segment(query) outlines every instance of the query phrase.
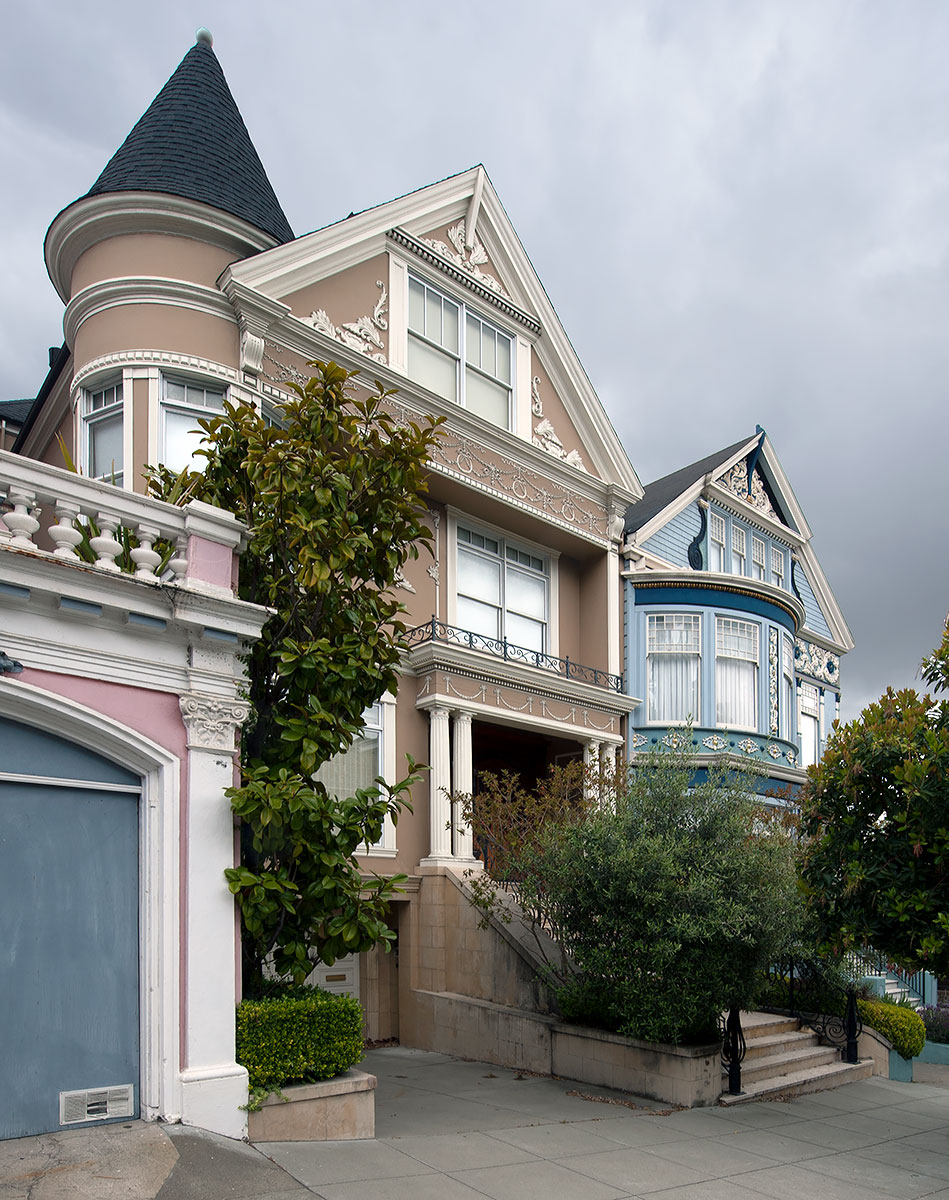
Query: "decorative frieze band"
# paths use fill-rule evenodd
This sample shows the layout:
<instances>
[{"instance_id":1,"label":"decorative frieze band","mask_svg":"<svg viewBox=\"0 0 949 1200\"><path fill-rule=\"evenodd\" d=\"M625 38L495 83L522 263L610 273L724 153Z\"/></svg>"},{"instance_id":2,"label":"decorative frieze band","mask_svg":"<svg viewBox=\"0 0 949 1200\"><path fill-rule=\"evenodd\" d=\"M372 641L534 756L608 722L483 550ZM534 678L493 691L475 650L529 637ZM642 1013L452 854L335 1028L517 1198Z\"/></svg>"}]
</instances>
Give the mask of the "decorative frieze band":
<instances>
[{"instance_id":1,"label":"decorative frieze band","mask_svg":"<svg viewBox=\"0 0 949 1200\"><path fill-rule=\"evenodd\" d=\"M767 493L760 475L757 470L753 471L749 480L746 460L741 460L716 481L724 489L770 518L776 521L782 520L775 510Z\"/></svg>"},{"instance_id":2,"label":"decorative frieze band","mask_svg":"<svg viewBox=\"0 0 949 1200\"><path fill-rule=\"evenodd\" d=\"M822 682L828 683L835 686L839 686L839 657L819 646L801 639L795 639L794 648L794 660L796 672Z\"/></svg>"},{"instance_id":3,"label":"decorative frieze band","mask_svg":"<svg viewBox=\"0 0 949 1200\"><path fill-rule=\"evenodd\" d=\"M232 752L235 747L235 732L246 721L250 711L250 705L244 701L223 699L219 697L189 693L179 697L180 709L187 733L189 747L219 751Z\"/></svg>"}]
</instances>

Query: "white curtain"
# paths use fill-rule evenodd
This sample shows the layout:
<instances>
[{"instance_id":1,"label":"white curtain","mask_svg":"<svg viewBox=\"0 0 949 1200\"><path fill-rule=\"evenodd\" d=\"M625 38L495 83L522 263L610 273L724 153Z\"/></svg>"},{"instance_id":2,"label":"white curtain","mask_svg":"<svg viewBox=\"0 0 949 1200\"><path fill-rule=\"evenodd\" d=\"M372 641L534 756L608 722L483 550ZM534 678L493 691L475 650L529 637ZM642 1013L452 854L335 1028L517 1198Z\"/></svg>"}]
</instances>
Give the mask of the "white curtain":
<instances>
[{"instance_id":1,"label":"white curtain","mask_svg":"<svg viewBox=\"0 0 949 1200\"><path fill-rule=\"evenodd\" d=\"M699 721L699 656L695 654L664 653L649 655L648 690L649 721L662 722L684 722L690 718Z\"/></svg>"},{"instance_id":2,"label":"white curtain","mask_svg":"<svg viewBox=\"0 0 949 1200\"><path fill-rule=\"evenodd\" d=\"M716 664L716 721L719 726L735 729L757 729L757 664L748 660L718 656Z\"/></svg>"}]
</instances>

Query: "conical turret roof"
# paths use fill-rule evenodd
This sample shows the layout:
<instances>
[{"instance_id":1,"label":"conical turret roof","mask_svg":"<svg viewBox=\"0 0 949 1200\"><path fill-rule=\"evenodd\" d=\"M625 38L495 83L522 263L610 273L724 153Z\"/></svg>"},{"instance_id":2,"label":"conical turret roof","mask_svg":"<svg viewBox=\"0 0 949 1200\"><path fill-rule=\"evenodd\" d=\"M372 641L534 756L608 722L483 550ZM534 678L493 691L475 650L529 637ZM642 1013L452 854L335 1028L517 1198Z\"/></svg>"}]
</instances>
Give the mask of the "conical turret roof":
<instances>
[{"instance_id":1,"label":"conical turret roof","mask_svg":"<svg viewBox=\"0 0 949 1200\"><path fill-rule=\"evenodd\" d=\"M232 214L286 244L295 237L271 185L210 44L210 37L200 30L199 38L97 179L87 196L126 191L161 192L197 201Z\"/></svg>"}]
</instances>

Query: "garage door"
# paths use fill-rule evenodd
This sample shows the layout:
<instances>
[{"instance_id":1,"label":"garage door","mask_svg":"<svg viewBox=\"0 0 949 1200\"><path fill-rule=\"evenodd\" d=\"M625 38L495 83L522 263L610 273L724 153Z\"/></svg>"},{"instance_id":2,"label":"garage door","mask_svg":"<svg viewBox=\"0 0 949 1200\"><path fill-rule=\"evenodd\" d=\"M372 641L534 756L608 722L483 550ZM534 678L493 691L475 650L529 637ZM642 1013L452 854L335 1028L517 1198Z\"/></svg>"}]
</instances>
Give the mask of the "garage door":
<instances>
[{"instance_id":1,"label":"garage door","mask_svg":"<svg viewBox=\"0 0 949 1200\"><path fill-rule=\"evenodd\" d=\"M0 1026L0 1057L5 1085L0 1091L0 1137L9 1138L138 1115L139 1056L138 811L140 780L122 767L53 734L0 718L0 912L4 914L0 944L0 985L4 1014Z\"/></svg>"}]
</instances>

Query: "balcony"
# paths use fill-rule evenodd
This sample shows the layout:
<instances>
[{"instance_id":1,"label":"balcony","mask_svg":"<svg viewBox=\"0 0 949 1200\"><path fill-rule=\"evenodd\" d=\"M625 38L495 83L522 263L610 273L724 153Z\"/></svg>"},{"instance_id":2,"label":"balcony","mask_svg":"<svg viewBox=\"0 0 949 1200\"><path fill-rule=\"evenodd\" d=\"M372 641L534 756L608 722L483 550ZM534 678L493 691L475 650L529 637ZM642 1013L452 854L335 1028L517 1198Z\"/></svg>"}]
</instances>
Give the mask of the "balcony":
<instances>
[{"instance_id":1,"label":"balcony","mask_svg":"<svg viewBox=\"0 0 949 1200\"><path fill-rule=\"evenodd\" d=\"M485 654L508 663L535 668L574 682L605 689L620 695L624 694L624 677L595 668L575 663L568 658L562 658L513 644L504 639L497 639L449 625L433 617L429 621L408 631L406 637L411 647L433 642L459 647Z\"/></svg>"}]
</instances>

